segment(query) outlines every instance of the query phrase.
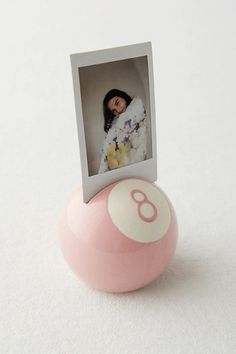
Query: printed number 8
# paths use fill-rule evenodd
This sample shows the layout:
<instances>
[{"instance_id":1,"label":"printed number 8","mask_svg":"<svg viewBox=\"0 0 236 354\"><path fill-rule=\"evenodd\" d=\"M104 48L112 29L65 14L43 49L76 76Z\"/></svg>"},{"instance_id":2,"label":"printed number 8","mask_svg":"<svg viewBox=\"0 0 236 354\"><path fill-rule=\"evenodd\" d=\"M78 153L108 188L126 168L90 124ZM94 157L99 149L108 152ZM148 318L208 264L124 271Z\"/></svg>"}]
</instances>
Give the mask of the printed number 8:
<instances>
[{"instance_id":1,"label":"printed number 8","mask_svg":"<svg viewBox=\"0 0 236 354\"><path fill-rule=\"evenodd\" d=\"M153 203L149 200L144 192L138 189L135 189L131 191L131 196L134 201L137 205L137 211L140 218L145 222L152 222L156 219L157 215L157 209ZM144 205L151 207L151 214L150 216L144 215L144 211L143 213L141 209Z\"/></svg>"}]
</instances>

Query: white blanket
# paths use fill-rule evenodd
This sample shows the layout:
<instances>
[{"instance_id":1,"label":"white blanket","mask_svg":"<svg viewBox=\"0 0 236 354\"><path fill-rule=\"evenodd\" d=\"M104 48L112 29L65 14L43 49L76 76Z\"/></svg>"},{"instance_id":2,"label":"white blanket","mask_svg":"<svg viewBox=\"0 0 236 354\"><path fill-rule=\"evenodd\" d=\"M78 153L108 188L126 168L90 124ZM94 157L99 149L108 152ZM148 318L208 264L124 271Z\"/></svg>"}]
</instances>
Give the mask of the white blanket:
<instances>
[{"instance_id":1,"label":"white blanket","mask_svg":"<svg viewBox=\"0 0 236 354\"><path fill-rule=\"evenodd\" d=\"M146 158L146 113L142 101L139 97L134 97L124 113L121 114L113 120L112 125L107 134L104 141L99 172L102 173L110 170L128 165L145 160Z\"/></svg>"}]
</instances>

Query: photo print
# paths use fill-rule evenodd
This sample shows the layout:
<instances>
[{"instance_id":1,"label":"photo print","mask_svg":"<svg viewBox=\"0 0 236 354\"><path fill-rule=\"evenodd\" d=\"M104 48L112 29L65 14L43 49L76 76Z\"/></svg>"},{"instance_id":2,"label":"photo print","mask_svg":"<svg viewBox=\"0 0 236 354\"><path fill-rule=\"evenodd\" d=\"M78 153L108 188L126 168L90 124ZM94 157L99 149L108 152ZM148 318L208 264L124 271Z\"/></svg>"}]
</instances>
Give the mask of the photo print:
<instances>
[{"instance_id":1,"label":"photo print","mask_svg":"<svg viewBox=\"0 0 236 354\"><path fill-rule=\"evenodd\" d=\"M154 182L157 178L156 145L156 132L153 75L151 42L127 46L71 55L71 59L79 142L81 162L84 202L88 202L94 195L107 185L123 178L132 177L142 177Z\"/></svg>"}]
</instances>

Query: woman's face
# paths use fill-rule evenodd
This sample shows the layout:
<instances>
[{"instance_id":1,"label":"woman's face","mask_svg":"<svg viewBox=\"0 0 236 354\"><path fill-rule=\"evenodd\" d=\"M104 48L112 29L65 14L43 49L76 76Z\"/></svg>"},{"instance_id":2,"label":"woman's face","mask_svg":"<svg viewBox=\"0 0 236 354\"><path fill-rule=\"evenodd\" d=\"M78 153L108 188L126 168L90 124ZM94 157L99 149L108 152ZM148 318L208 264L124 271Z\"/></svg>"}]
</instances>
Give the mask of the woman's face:
<instances>
[{"instance_id":1,"label":"woman's face","mask_svg":"<svg viewBox=\"0 0 236 354\"><path fill-rule=\"evenodd\" d=\"M117 116L125 111L127 106L125 99L118 96L114 96L116 97L111 98L108 102L107 106L110 111L116 116Z\"/></svg>"}]
</instances>

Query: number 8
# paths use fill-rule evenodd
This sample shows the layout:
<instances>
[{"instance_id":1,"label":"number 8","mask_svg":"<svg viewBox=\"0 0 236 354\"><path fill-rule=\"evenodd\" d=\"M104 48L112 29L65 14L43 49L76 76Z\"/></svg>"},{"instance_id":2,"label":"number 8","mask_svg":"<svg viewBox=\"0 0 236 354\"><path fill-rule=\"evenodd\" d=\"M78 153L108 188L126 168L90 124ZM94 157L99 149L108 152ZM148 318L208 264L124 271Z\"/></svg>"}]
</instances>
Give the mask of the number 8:
<instances>
[{"instance_id":1,"label":"number 8","mask_svg":"<svg viewBox=\"0 0 236 354\"><path fill-rule=\"evenodd\" d=\"M157 215L157 209L153 203L148 199L145 193L138 189L135 189L131 191L131 196L134 201L138 206L137 207L138 214L141 219L145 222L152 222L156 219ZM150 216L145 216L141 210L141 207L146 204L148 204L152 209L152 215ZM140 198L141 196L141 200Z\"/></svg>"}]
</instances>

